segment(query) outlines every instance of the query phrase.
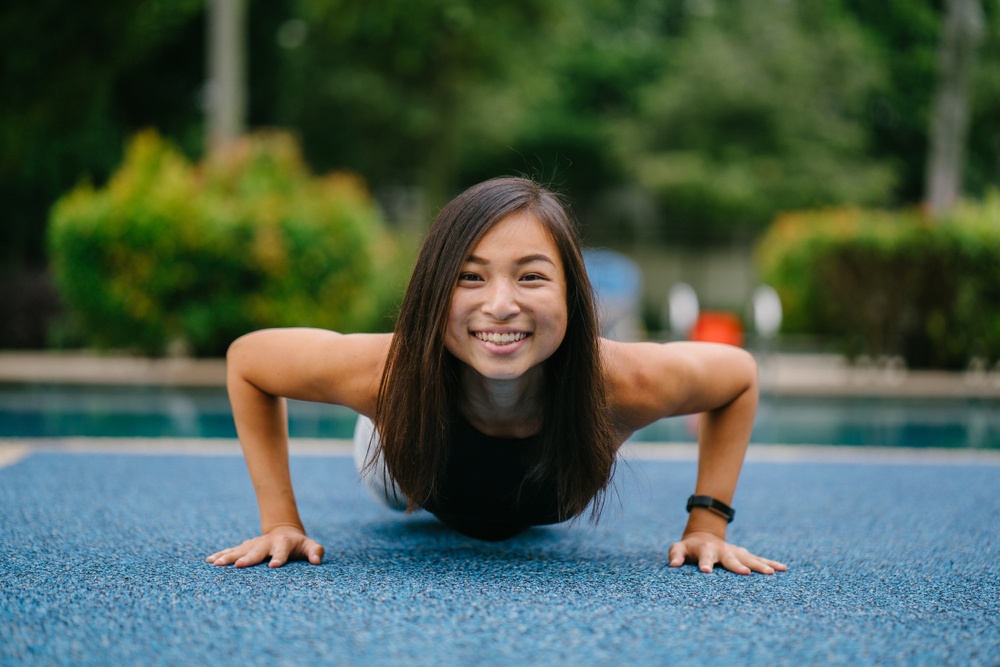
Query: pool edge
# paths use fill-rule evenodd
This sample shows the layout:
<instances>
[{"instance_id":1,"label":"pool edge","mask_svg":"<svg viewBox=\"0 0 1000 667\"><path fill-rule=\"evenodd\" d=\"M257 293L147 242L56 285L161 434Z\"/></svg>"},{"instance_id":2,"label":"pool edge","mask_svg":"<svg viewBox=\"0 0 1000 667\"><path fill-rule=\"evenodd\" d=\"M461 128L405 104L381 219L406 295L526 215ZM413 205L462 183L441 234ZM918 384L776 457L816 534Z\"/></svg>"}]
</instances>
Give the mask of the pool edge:
<instances>
[{"instance_id":1,"label":"pool edge","mask_svg":"<svg viewBox=\"0 0 1000 667\"><path fill-rule=\"evenodd\" d=\"M242 456L238 440L234 438L110 438L68 437L64 438L0 438L0 468L12 465L35 453L156 455L163 456ZM895 448L848 446L750 444L745 461L749 463L831 463L938 465L977 465L1000 466L1000 450ZM628 442L621 448L620 455L623 460L667 461L697 461L697 444L672 442L640 443ZM289 442L290 456L350 457L353 453L352 441L343 439L292 438Z\"/></svg>"}]
</instances>

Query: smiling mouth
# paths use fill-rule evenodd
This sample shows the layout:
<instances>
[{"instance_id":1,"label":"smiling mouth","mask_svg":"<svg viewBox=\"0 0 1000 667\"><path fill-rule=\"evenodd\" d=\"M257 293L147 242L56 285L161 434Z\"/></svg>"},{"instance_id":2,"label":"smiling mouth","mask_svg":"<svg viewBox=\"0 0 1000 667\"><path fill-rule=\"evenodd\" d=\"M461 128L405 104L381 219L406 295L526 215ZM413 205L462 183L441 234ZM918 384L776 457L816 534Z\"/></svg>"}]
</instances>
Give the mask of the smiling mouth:
<instances>
[{"instance_id":1,"label":"smiling mouth","mask_svg":"<svg viewBox=\"0 0 1000 667\"><path fill-rule=\"evenodd\" d=\"M509 333L498 333L474 332L474 336L481 341L488 342L498 345L506 345L521 341L531 335L523 332Z\"/></svg>"}]
</instances>

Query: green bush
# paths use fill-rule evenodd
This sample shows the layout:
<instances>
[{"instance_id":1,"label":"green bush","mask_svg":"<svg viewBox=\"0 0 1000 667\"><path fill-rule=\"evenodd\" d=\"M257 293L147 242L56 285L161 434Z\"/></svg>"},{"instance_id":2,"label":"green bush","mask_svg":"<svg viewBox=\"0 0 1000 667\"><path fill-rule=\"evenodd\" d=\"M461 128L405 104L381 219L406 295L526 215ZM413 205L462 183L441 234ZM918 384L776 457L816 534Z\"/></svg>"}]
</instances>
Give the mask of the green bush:
<instances>
[{"instance_id":1,"label":"green bush","mask_svg":"<svg viewBox=\"0 0 1000 667\"><path fill-rule=\"evenodd\" d=\"M784 332L835 336L848 354L902 354L911 367L962 368L974 357L1000 358L1000 195L993 192L981 203L964 203L949 218L934 224L918 210L891 211L848 208L790 213L778 216L758 247L758 259L763 278L779 292L785 312Z\"/></svg>"},{"instance_id":2,"label":"green bush","mask_svg":"<svg viewBox=\"0 0 1000 667\"><path fill-rule=\"evenodd\" d=\"M72 326L89 346L131 349L157 355L176 345L200 355L221 355L234 338L258 328L281 326L314 326L342 331L381 330L395 292L402 288L397 248L383 230L375 207L359 179L340 172L316 179L308 173L296 142L286 134L271 132L244 137L225 153L195 167L153 131L142 132L132 141L122 165L102 190L84 184L61 199L52 209L48 240L56 283L72 314Z\"/></svg>"}]
</instances>

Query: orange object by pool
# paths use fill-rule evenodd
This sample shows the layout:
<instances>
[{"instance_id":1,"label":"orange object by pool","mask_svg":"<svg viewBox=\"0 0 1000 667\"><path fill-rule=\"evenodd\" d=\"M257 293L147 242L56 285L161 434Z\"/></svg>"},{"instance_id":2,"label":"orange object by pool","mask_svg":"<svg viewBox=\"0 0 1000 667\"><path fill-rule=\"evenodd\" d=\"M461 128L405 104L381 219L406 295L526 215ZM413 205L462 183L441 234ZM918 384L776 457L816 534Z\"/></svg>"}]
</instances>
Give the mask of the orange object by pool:
<instances>
[{"instance_id":1,"label":"orange object by pool","mask_svg":"<svg viewBox=\"0 0 1000 667\"><path fill-rule=\"evenodd\" d=\"M744 333L742 325L738 317L730 312L714 312L709 311L700 313L696 322L689 333L689 340L700 342L710 342L726 344L741 347L744 339Z\"/></svg>"}]
</instances>

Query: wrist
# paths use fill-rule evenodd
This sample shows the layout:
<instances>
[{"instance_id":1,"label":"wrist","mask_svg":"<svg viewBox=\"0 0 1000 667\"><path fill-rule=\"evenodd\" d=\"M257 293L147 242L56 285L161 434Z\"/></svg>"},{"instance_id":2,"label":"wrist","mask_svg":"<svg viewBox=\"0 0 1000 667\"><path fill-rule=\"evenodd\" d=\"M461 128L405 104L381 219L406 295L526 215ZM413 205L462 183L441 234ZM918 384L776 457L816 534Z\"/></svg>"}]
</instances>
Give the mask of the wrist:
<instances>
[{"instance_id":1,"label":"wrist","mask_svg":"<svg viewBox=\"0 0 1000 667\"><path fill-rule=\"evenodd\" d=\"M694 507L691 511L683 535L686 538L690 533L701 532L709 533L725 541L728 524L728 520L708 508Z\"/></svg>"},{"instance_id":2,"label":"wrist","mask_svg":"<svg viewBox=\"0 0 1000 667\"><path fill-rule=\"evenodd\" d=\"M305 535L306 533L303 524L296 522L281 522L277 523L268 524L266 528L263 529L262 534L269 534L281 528L290 528Z\"/></svg>"}]
</instances>

